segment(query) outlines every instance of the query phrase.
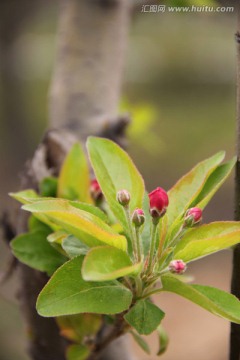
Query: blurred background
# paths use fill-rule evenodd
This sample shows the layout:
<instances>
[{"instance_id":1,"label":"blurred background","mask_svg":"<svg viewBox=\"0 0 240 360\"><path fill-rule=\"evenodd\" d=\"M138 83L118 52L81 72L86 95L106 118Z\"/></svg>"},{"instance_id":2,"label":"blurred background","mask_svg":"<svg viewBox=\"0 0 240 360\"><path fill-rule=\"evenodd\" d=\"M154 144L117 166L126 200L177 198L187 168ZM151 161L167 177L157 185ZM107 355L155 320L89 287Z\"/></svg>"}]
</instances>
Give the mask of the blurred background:
<instances>
[{"instance_id":1,"label":"blurred background","mask_svg":"<svg viewBox=\"0 0 240 360\"><path fill-rule=\"evenodd\" d=\"M128 130L129 152L145 178L149 191L158 185L168 189L197 162L221 150L226 150L228 160L234 155L235 143L235 49L234 34L236 30L236 10L232 13L142 13L141 9L133 15L125 70L122 101L119 106L121 111L128 111L134 119ZM48 90L54 63L57 23L59 8L58 1L49 2L33 0L15 1L2 0L0 7L0 148L1 171L0 176L0 209L8 208L13 204L6 193L18 190L20 172L25 161L31 157L47 126L48 112ZM227 360L229 324L224 320L215 317L187 301L172 294L165 294L155 299L167 314L163 324L170 335L169 349L162 359L171 360L178 354L178 359L194 360ZM16 274L0 289L0 360L27 360L25 339L28 331L24 326L16 298L18 280ZM212 285L228 291L230 286L231 251L225 251L189 265L189 273L194 276L197 283ZM233 175L221 189L204 212L204 221L233 219ZM157 350L157 338L151 335L148 339L152 346L152 356L147 356L133 344L138 360L158 359L153 355ZM1 241L0 270L4 271L10 258L8 247ZM230 6L230 1L222 1L221 5ZM174 1L182 6L183 1Z\"/></svg>"}]
</instances>

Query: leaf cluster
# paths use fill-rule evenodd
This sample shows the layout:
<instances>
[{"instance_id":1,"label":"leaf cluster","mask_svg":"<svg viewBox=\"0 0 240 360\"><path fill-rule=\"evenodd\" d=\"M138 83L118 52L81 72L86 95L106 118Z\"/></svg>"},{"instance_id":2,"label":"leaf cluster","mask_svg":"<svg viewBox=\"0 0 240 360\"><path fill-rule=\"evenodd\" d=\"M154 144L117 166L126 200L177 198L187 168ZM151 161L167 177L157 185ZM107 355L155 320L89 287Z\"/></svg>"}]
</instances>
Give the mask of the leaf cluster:
<instances>
[{"instance_id":1,"label":"leaf cluster","mask_svg":"<svg viewBox=\"0 0 240 360\"><path fill-rule=\"evenodd\" d=\"M147 335L157 330L159 335L160 345L158 355L162 354L167 347L168 337L161 324L165 312L150 300L150 295L165 292L172 292L191 301L212 313L233 322L240 323L240 304L237 298L221 290L211 287L187 283L185 278L171 273L169 265L172 260L181 259L187 263L235 245L240 242L240 224L236 222L216 222L191 228L183 228L185 212L192 207L198 207L203 210L212 197L229 175L235 163L235 159L222 164L225 153L221 152L201 162L179 180L168 192L169 206L166 215L162 217L154 233L152 219L149 213L149 203L143 179L127 153L110 140L90 137L87 144L89 158L103 195L102 202L96 202L90 192L91 179L86 156L80 144L75 144L65 160L58 178L47 178L41 183L39 194L30 189L10 195L23 204L23 209L32 213L29 223L29 232L16 237L11 244L14 255L24 263L51 276L48 282L39 295L36 306L39 314L46 317L56 317L63 335L74 343L68 350L68 359L86 359L94 345L92 338L99 332L102 315L105 322L115 323L121 319L121 333L129 331L144 350L149 353L149 347L140 335ZM131 215L136 208L144 209L146 223L138 230L131 221ZM129 192L132 200L126 208L117 201L117 193L123 189ZM149 265L149 255L153 234L155 238L152 261ZM137 243L139 252L135 253Z\"/></svg>"}]
</instances>

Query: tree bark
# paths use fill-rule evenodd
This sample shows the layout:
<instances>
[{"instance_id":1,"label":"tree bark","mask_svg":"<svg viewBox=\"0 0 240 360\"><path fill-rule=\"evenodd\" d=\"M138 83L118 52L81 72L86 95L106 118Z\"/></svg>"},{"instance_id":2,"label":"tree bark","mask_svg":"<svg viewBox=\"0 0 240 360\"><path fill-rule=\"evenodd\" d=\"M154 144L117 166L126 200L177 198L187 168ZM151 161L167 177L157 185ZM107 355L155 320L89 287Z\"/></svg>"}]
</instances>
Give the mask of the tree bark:
<instances>
[{"instance_id":1,"label":"tree bark","mask_svg":"<svg viewBox=\"0 0 240 360\"><path fill-rule=\"evenodd\" d=\"M63 0L61 9L58 36L58 45L55 69L50 94L50 126L54 128L68 128L83 138L91 134L98 134L110 126L116 121L121 87L123 69L130 15L129 0Z\"/></svg>"},{"instance_id":2,"label":"tree bark","mask_svg":"<svg viewBox=\"0 0 240 360\"><path fill-rule=\"evenodd\" d=\"M237 106L236 110L237 120L237 159L235 175L235 220L240 221L240 5L237 6L238 14L238 18L236 38L237 46ZM240 301L240 243L233 249L233 264L232 273L231 290L232 294L236 296ZM229 360L240 360L240 325L232 323L231 325L230 348L230 353Z\"/></svg>"},{"instance_id":3,"label":"tree bark","mask_svg":"<svg viewBox=\"0 0 240 360\"><path fill-rule=\"evenodd\" d=\"M29 162L24 174L23 188L31 187L37 188L40 180L46 175L57 174L65 154L71 145L76 140L75 136L84 140L88 135L105 135L117 141L121 138L127 122L124 118L117 118L124 58L126 46L130 13L129 0L64 0L61 5L58 35L57 56L50 94L50 111L49 128L54 129L47 134L37 150L32 161ZM38 315L35 309L37 295L48 279L42 274L20 263L21 294L20 298L28 329L31 334L29 341L29 352L32 360L64 360L66 343L60 335L54 319L43 318ZM126 338L122 337L111 344L98 359L105 360L127 360L132 359L126 346ZM27 230L26 217L22 214L17 228L18 234Z\"/></svg>"}]
</instances>

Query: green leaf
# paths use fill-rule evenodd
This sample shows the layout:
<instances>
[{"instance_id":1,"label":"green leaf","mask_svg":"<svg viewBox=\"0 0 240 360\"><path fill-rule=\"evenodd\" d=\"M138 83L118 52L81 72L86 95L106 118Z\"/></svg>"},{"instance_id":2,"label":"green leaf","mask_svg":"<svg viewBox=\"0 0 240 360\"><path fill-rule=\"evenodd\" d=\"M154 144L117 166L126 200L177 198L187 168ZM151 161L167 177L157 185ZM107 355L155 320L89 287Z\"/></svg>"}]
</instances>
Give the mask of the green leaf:
<instances>
[{"instance_id":1,"label":"green leaf","mask_svg":"<svg viewBox=\"0 0 240 360\"><path fill-rule=\"evenodd\" d=\"M129 325L136 329L139 334L148 335L154 331L159 325L161 321L164 317L165 313L155 305L148 300L139 300L129 311L123 318L129 323Z\"/></svg>"},{"instance_id":2,"label":"green leaf","mask_svg":"<svg viewBox=\"0 0 240 360\"><path fill-rule=\"evenodd\" d=\"M144 351L148 354L150 354L150 350L149 346L145 340L138 334L133 331L130 331L130 332L134 339L137 343L142 349Z\"/></svg>"},{"instance_id":3,"label":"green leaf","mask_svg":"<svg viewBox=\"0 0 240 360\"><path fill-rule=\"evenodd\" d=\"M35 200L40 197L39 196L34 190L31 189L27 189L16 193L9 193L10 196L16 200L23 204L29 204L31 201L31 199L35 199Z\"/></svg>"},{"instance_id":4,"label":"green leaf","mask_svg":"<svg viewBox=\"0 0 240 360\"><path fill-rule=\"evenodd\" d=\"M35 269L46 272L50 275L60 266L68 259L66 257L58 253L48 242L46 238L49 232L37 230L37 231L20 235L13 239L11 243L11 247L14 255L22 262L27 265Z\"/></svg>"},{"instance_id":5,"label":"green leaf","mask_svg":"<svg viewBox=\"0 0 240 360\"><path fill-rule=\"evenodd\" d=\"M158 334L159 338L159 349L157 353L158 356L162 355L167 349L169 341L169 339L168 335L165 330L162 326L161 324L157 329Z\"/></svg>"},{"instance_id":6,"label":"green leaf","mask_svg":"<svg viewBox=\"0 0 240 360\"><path fill-rule=\"evenodd\" d=\"M86 157L82 148L80 144L76 142L66 157L60 172L58 186L58 197L64 198L72 200L79 200L83 202L92 203L92 200L90 194L90 182L89 171Z\"/></svg>"},{"instance_id":7,"label":"green leaf","mask_svg":"<svg viewBox=\"0 0 240 360\"><path fill-rule=\"evenodd\" d=\"M107 223L108 222L108 218L106 214L100 209L97 207L90 204L84 203L77 201L70 201L69 204L74 207L81 210L88 212L98 217L102 220Z\"/></svg>"},{"instance_id":8,"label":"green leaf","mask_svg":"<svg viewBox=\"0 0 240 360\"><path fill-rule=\"evenodd\" d=\"M216 315L235 323L240 323L240 301L234 296L219 289L207 286L197 285L191 285L184 283L177 279L171 276L167 275L163 275L161 278L163 287L163 291L173 292L191 301L205 309L210 312Z\"/></svg>"},{"instance_id":9,"label":"green leaf","mask_svg":"<svg viewBox=\"0 0 240 360\"><path fill-rule=\"evenodd\" d=\"M213 196L223 183L230 174L236 162L236 157L233 158L233 159L226 163L219 165L212 173L207 180L198 196L197 197L190 206L191 207L197 206L198 207L202 209L206 206Z\"/></svg>"},{"instance_id":10,"label":"green leaf","mask_svg":"<svg viewBox=\"0 0 240 360\"><path fill-rule=\"evenodd\" d=\"M131 200L129 205L131 213L136 208L142 208L142 205L144 193L144 183L142 178L132 161L125 151L124 151L117 145L110 140L91 137L88 140L87 145L90 158L95 174L98 180L104 195L112 211L116 217L121 223L126 231L128 232L128 227L124 210L122 206L118 202L116 198L118 191L125 189L131 194Z\"/></svg>"},{"instance_id":11,"label":"green leaf","mask_svg":"<svg viewBox=\"0 0 240 360\"><path fill-rule=\"evenodd\" d=\"M90 351L86 346L82 345L70 345L67 350L67 352L66 356L67 360L87 360L88 356L90 355Z\"/></svg>"},{"instance_id":12,"label":"green leaf","mask_svg":"<svg viewBox=\"0 0 240 360\"><path fill-rule=\"evenodd\" d=\"M78 239L75 237L71 235L66 237L65 237L62 242L62 247L69 257L72 258L81 255L86 255L89 250L89 247L84 244Z\"/></svg>"},{"instance_id":13,"label":"green leaf","mask_svg":"<svg viewBox=\"0 0 240 360\"><path fill-rule=\"evenodd\" d=\"M92 314L79 314L75 315L61 316L56 318L57 323L60 328L60 334L69 340L74 342L81 343L85 337L91 337L97 333L100 329L102 322L100 315Z\"/></svg>"},{"instance_id":14,"label":"green leaf","mask_svg":"<svg viewBox=\"0 0 240 360\"><path fill-rule=\"evenodd\" d=\"M57 193L58 179L54 177L45 177L40 183L39 187L40 193L42 197L56 197L57 195Z\"/></svg>"},{"instance_id":15,"label":"green leaf","mask_svg":"<svg viewBox=\"0 0 240 360\"><path fill-rule=\"evenodd\" d=\"M225 152L220 152L209 158L203 161L198 164L188 173L181 178L172 188L168 193L169 199L169 204L167 212L168 218L168 222L169 226L181 215L186 211L189 206L199 194L207 180L211 174L216 168L223 159L225 155Z\"/></svg>"},{"instance_id":16,"label":"green leaf","mask_svg":"<svg viewBox=\"0 0 240 360\"><path fill-rule=\"evenodd\" d=\"M49 226L37 219L34 215L30 215L29 219L28 220L28 226L29 232L40 231L47 231L45 232L50 233L52 230Z\"/></svg>"},{"instance_id":17,"label":"green leaf","mask_svg":"<svg viewBox=\"0 0 240 360\"><path fill-rule=\"evenodd\" d=\"M133 265L131 260L127 254L127 253L115 248L108 246L97 247L90 250L84 260L82 270L82 275L84 280L89 281L102 281L113 280L124 276L131 275L135 275L141 271L142 265L141 263L135 264Z\"/></svg>"},{"instance_id":18,"label":"green leaf","mask_svg":"<svg viewBox=\"0 0 240 360\"><path fill-rule=\"evenodd\" d=\"M216 222L201 226L197 228L190 230L181 240L178 244L175 249L174 258L182 259L183 261L188 262L195 260L213 253L227 248L235 245L240 242L240 222L232 222Z\"/></svg>"},{"instance_id":19,"label":"green leaf","mask_svg":"<svg viewBox=\"0 0 240 360\"><path fill-rule=\"evenodd\" d=\"M55 249L66 257L69 257L67 253L64 250L62 246L62 243L65 238L69 236L69 234L68 234L64 231L59 230L59 231L52 233L47 237L48 242L50 243L53 248L55 248Z\"/></svg>"},{"instance_id":20,"label":"green leaf","mask_svg":"<svg viewBox=\"0 0 240 360\"><path fill-rule=\"evenodd\" d=\"M89 247L92 247L102 245L110 245L125 251L127 248L127 241L125 237L116 233L111 227L106 224L98 217L90 213L70 205L68 200L58 199L56 200L52 200L36 202L36 203L23 206L24 209L34 213L46 216L49 220L55 223L68 232L78 238Z\"/></svg>"},{"instance_id":21,"label":"green leaf","mask_svg":"<svg viewBox=\"0 0 240 360\"><path fill-rule=\"evenodd\" d=\"M51 198L39 197L39 196L35 191L31 189L29 189L15 193L11 193L9 194L10 196L18 201L23 204L31 204L35 202L45 201L48 199L53 199ZM56 232L58 229L58 227L45 216L42 214L34 214L35 217L40 221L47 225Z\"/></svg>"},{"instance_id":22,"label":"green leaf","mask_svg":"<svg viewBox=\"0 0 240 360\"><path fill-rule=\"evenodd\" d=\"M118 282L118 284L109 282L103 283L85 282L81 276L81 269L83 260L83 256L79 256L74 258L66 263L56 271L39 295L37 302L37 310L40 315L47 317L51 317L81 313L111 314L120 313L128 309L132 300L132 292Z\"/></svg>"}]
</instances>

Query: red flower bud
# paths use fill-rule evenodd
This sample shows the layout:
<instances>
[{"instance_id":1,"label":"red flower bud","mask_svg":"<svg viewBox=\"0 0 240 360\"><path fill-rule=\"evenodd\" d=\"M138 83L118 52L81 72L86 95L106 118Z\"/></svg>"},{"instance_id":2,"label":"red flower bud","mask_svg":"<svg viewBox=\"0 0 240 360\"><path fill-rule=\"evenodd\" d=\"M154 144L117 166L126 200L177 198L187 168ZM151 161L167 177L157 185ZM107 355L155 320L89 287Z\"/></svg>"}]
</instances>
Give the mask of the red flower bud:
<instances>
[{"instance_id":1,"label":"red flower bud","mask_svg":"<svg viewBox=\"0 0 240 360\"><path fill-rule=\"evenodd\" d=\"M94 180L91 180L90 186L90 190L91 196L92 196L94 200L99 200L102 196L102 192L99 184L97 180L96 179L92 179Z\"/></svg>"},{"instance_id":2,"label":"red flower bud","mask_svg":"<svg viewBox=\"0 0 240 360\"><path fill-rule=\"evenodd\" d=\"M170 262L169 266L169 270L173 273L181 274L184 273L187 267L185 263L181 260L174 260Z\"/></svg>"},{"instance_id":3,"label":"red flower bud","mask_svg":"<svg viewBox=\"0 0 240 360\"><path fill-rule=\"evenodd\" d=\"M150 193L149 192L150 208L150 213L153 218L159 218L163 216L166 212L169 201L168 196L165 190L160 187L157 187L157 188Z\"/></svg>"},{"instance_id":4,"label":"red flower bud","mask_svg":"<svg viewBox=\"0 0 240 360\"><path fill-rule=\"evenodd\" d=\"M119 203L123 206L127 206L129 204L130 200L130 195L128 191L126 190L122 190L118 191L117 195L117 199Z\"/></svg>"},{"instance_id":5,"label":"red flower bud","mask_svg":"<svg viewBox=\"0 0 240 360\"><path fill-rule=\"evenodd\" d=\"M199 208L196 207L188 209L185 215L185 226L192 226L198 223L202 220L202 210Z\"/></svg>"},{"instance_id":6,"label":"red flower bud","mask_svg":"<svg viewBox=\"0 0 240 360\"><path fill-rule=\"evenodd\" d=\"M140 227L145 221L144 211L141 209L135 209L132 215L132 220L133 224L137 227Z\"/></svg>"}]
</instances>

